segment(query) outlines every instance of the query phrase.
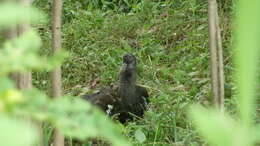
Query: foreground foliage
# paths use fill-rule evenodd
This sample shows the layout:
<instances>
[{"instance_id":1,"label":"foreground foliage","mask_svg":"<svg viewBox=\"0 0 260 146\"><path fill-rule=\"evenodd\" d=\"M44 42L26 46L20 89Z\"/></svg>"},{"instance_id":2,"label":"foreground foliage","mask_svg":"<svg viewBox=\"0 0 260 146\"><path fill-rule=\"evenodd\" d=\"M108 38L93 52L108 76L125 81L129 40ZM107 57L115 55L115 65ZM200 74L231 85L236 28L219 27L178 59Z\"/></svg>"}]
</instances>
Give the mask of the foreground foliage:
<instances>
[{"instance_id":1,"label":"foreground foliage","mask_svg":"<svg viewBox=\"0 0 260 146\"><path fill-rule=\"evenodd\" d=\"M256 0L247 1L245 0L240 0L238 3L236 22L237 23L235 37L236 41L235 42L234 49L237 53L235 59L237 70L235 74L237 82L238 92L238 104L237 108L239 112L238 117L236 117L237 120L233 119L229 116L222 113L218 111L207 111L201 107L193 107L190 112L190 116L191 116L202 135L208 140L211 145L218 146L249 146L254 145L260 141L259 136L259 125L252 124L254 123L254 119L256 104L256 91L257 89L255 85L259 85L255 82L258 82L257 77L257 70L259 55L259 36L260 30L258 26L260 25L259 8L260 2Z\"/></svg>"},{"instance_id":2,"label":"foreground foliage","mask_svg":"<svg viewBox=\"0 0 260 146\"><path fill-rule=\"evenodd\" d=\"M57 99L51 99L37 89L31 89L21 91L17 90L13 81L7 77L9 74L15 72L24 72L32 69L37 70L45 69L49 71L56 66L61 64L67 54L61 52L51 57L43 57L38 54L38 52L41 42L39 37L35 30L30 30L17 38L4 42L0 51L0 63L1 67L0 74L0 124L1 128L0 137L0 145L16 146L35 145L37 141L41 138L35 123L43 122L51 124L53 127L57 127L65 136L81 140L91 137L101 137L106 139L114 145L120 146L123 145L129 145L121 135L119 127L115 125L100 111L81 99L69 97L64 97ZM20 23L26 21L34 22L43 15L39 12L29 8L24 8L23 6L12 3L0 3L0 13L2 14L0 18L0 24L6 28L11 28ZM22 15L16 15L17 12L21 12ZM15 11L8 11L9 8ZM47 144L52 142L49 140Z\"/></svg>"}]
</instances>

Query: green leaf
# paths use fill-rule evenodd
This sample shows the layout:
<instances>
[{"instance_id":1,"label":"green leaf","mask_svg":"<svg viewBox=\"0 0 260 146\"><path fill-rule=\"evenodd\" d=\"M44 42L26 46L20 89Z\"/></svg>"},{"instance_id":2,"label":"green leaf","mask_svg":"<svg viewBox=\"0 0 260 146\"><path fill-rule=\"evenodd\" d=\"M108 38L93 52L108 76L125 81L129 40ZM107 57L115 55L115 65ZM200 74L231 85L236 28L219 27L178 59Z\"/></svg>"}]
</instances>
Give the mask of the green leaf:
<instances>
[{"instance_id":1,"label":"green leaf","mask_svg":"<svg viewBox=\"0 0 260 146\"><path fill-rule=\"evenodd\" d=\"M16 71L25 71L31 68L37 68L41 67L44 62L42 61L40 56L37 54L38 49L40 46L40 39L36 32L32 30L31 30L29 31L28 31L18 38L11 41L6 42L3 49L0 49L0 63L1 69L0 74L4 74Z\"/></svg>"},{"instance_id":2,"label":"green leaf","mask_svg":"<svg viewBox=\"0 0 260 146\"><path fill-rule=\"evenodd\" d=\"M215 146L233 146L232 138L234 134L235 130L235 128L234 121L222 113L215 111L210 111L207 109L203 108L200 106L194 106L190 109L189 114L195 125L199 131L209 142L211 144Z\"/></svg>"},{"instance_id":3,"label":"green leaf","mask_svg":"<svg viewBox=\"0 0 260 146\"><path fill-rule=\"evenodd\" d=\"M56 67L61 64L64 59L68 56L68 53L61 51L48 58L40 56L38 52L41 45L41 40L36 31L32 30L30 30L24 33L19 37L13 40L9 41L6 42L3 49L0 49L0 67L1 65L0 75L6 74L12 72L23 72L32 69L37 69L37 70L45 68L49 70L54 69L52 68Z\"/></svg>"},{"instance_id":4,"label":"green leaf","mask_svg":"<svg viewBox=\"0 0 260 146\"><path fill-rule=\"evenodd\" d=\"M47 69L50 70L51 70L61 65L62 63L65 59L66 58L69 56L69 53L62 50L58 52L53 55L47 59L47 63L48 61L47 66L48 64Z\"/></svg>"},{"instance_id":5,"label":"green leaf","mask_svg":"<svg viewBox=\"0 0 260 146\"><path fill-rule=\"evenodd\" d=\"M3 146L31 146L34 144L36 137L36 131L34 128L23 122L18 120L8 118L8 117L1 115L0 116L0 130L1 128L0 135L0 145Z\"/></svg>"},{"instance_id":6,"label":"green leaf","mask_svg":"<svg viewBox=\"0 0 260 146\"><path fill-rule=\"evenodd\" d=\"M135 137L140 143L144 143L142 142L146 141L146 137L144 133L143 133L141 129L139 129L135 131Z\"/></svg>"},{"instance_id":7,"label":"green leaf","mask_svg":"<svg viewBox=\"0 0 260 146\"><path fill-rule=\"evenodd\" d=\"M14 88L15 87L12 81L13 80L8 79L10 78L4 77L0 77L0 88L1 86L0 91L0 97L2 93L11 88ZM0 98L1 100L1 96Z\"/></svg>"},{"instance_id":8,"label":"green leaf","mask_svg":"<svg viewBox=\"0 0 260 146\"><path fill-rule=\"evenodd\" d=\"M99 110L94 107L89 103L84 100L79 98L67 97L63 97L53 100L48 100L48 98L40 92L36 90L32 90L25 92L27 99L27 101L19 106L20 107L16 110L16 114L23 116L28 116L33 118L36 120L48 122L58 128L64 135L82 140L83 140L89 137L100 137L110 141L113 145L118 146L122 146L122 145L126 146L130 145L121 134L118 126L112 123L109 117Z\"/></svg>"},{"instance_id":9,"label":"green leaf","mask_svg":"<svg viewBox=\"0 0 260 146\"><path fill-rule=\"evenodd\" d=\"M256 71L259 67L259 63L258 61L260 52L259 51L260 45L259 41L260 33L260 16L259 18L260 10L259 8L260 4L260 0L238 0L238 8L236 20L235 24L239 24L235 28L235 41L234 46L235 58L235 62L237 70L236 74L236 78L238 90L238 104L241 120L242 121L249 126L253 123L252 120L252 116L255 109L255 104L254 104L256 96L256 89L259 85L258 75Z\"/></svg>"},{"instance_id":10,"label":"green leaf","mask_svg":"<svg viewBox=\"0 0 260 146\"><path fill-rule=\"evenodd\" d=\"M38 10L30 7L25 7L16 3L4 2L6 3L2 2L0 4L0 26L1 28L6 27L14 26L23 22L31 22L33 23L41 21L44 22L46 21L45 15Z\"/></svg>"}]
</instances>

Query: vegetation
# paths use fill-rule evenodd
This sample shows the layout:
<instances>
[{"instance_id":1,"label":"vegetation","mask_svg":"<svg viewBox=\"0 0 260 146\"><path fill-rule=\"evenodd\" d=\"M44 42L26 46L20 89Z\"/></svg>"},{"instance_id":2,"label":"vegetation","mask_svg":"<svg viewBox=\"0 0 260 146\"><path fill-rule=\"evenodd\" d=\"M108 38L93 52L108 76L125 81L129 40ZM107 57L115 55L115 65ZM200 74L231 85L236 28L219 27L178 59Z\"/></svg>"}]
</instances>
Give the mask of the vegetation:
<instances>
[{"instance_id":1,"label":"vegetation","mask_svg":"<svg viewBox=\"0 0 260 146\"><path fill-rule=\"evenodd\" d=\"M100 83L96 88L103 85L112 83L116 81L122 55L129 51L137 56L139 64L139 75L140 83L148 88L151 96L151 102L149 110L143 120L136 122L129 123L124 129L124 133L134 145L201 145L205 143L204 139L199 138L190 121L186 115L186 108L192 103L197 102L210 106L211 100L208 41L207 2L194 0L176 1L150 1L146 0L134 1L129 1L128 10L122 9L125 5L120 3L113 2L96 4L97 1L89 1L89 4L79 1L69 1L64 2L63 23L63 47L69 52L70 56L65 62L62 67L63 73L63 82L65 94L77 95L88 92L91 84L96 78L100 78ZM232 69L230 45L232 5L226 2L221 2L220 16L223 35L223 46L224 50L226 81L230 91L233 86L231 75ZM45 90L51 88L46 73L34 73L35 78L34 82L37 87ZM41 26L40 33L43 40L43 53L48 55L50 46L50 39L49 26ZM36 1L34 4L49 14L49 2ZM226 101L230 112L233 112L234 98L229 97ZM137 137L138 133L145 136L145 142L139 141Z\"/></svg>"},{"instance_id":2,"label":"vegetation","mask_svg":"<svg viewBox=\"0 0 260 146\"><path fill-rule=\"evenodd\" d=\"M239 15L237 15L236 20L237 24L235 33L236 41L234 45L234 49L236 52L235 61L237 69L236 73L235 73L238 90L237 98L238 100L238 116L234 119L220 111L211 111L204 109L201 107L193 107L190 111L190 115L194 121L203 136L208 140L211 145L220 146L247 146L259 144L259 124L254 124L253 116L255 112L256 103L255 105L256 89L255 82L257 75L256 69L258 64L259 54L259 45L258 39L260 30L258 27L260 24L260 19L257 13L259 10L258 6L260 5L260 1L251 1L248 5L244 5L248 2L242 0L238 2L238 9Z\"/></svg>"},{"instance_id":3,"label":"vegetation","mask_svg":"<svg viewBox=\"0 0 260 146\"><path fill-rule=\"evenodd\" d=\"M130 52L136 55L138 60L139 82L148 89L151 99L149 110L145 113L145 117L121 127L121 131L133 145L145 145L164 146L171 145L190 146L231 144L228 138L221 134L225 132L233 132L228 130L235 125L229 124L236 120L215 112L202 114L205 110L201 108L195 108L191 115L197 126L201 124L210 125L208 119L204 115L215 118L216 125L219 118L228 131L214 131L220 129L212 129L208 131L207 127L201 128L197 131L187 114L187 109L194 103L199 103L207 107L211 106L212 96L210 85L209 53L208 48L208 35L207 2L202 0L124 0L120 1L92 0L87 1L79 0L65 0L63 6L63 25L62 29L63 47L68 53L69 57L65 59L62 65L62 80L65 96L76 96L57 100L50 100L46 98L35 99L30 97L28 101L32 101L36 104L21 104L21 106L7 106L18 108L19 115L25 115L41 121L47 121L43 129L45 144L50 145L52 138L53 126L58 126L68 137L72 136L83 139L94 135L89 135L70 129L70 124L77 122L79 128L106 138L119 145L125 142L117 139L118 130L98 111L88 118L99 121L95 126L95 122L73 121L66 123L68 119L62 116L69 112L74 113L76 118L71 119L83 118L81 112L91 109L90 105L84 102L78 101L78 96L87 93L93 92L90 87L99 77L100 83L96 85L97 90L100 86L116 82L123 54ZM237 5L233 1L219 0L219 13L224 53L225 87L225 111L237 119L239 108L236 108L237 103L244 103L237 99L236 88L232 74L234 70L232 59L235 51L231 49L232 41L231 21ZM31 68L42 66L43 70L33 72L33 85L37 88L43 90L49 96L51 89L51 83L48 72L54 67L53 62L58 62L51 58L45 65L40 61L36 64L18 64L23 67L17 69ZM41 56L49 56L51 52L51 35L50 22L46 23L38 23L32 24L41 36L42 44L40 52ZM37 0L32 4L47 14L47 20L50 20L52 0L43 1ZM11 86L0 92L5 93L10 90L29 97L40 96L46 96L36 91L21 93ZM0 126L13 123L12 115L0 122ZM208 141L202 138L199 133L219 136L220 140L205 136ZM254 126L245 124L245 129L236 129L242 133ZM5 65L7 71L3 76L12 71L18 71ZM241 84L245 84L249 87L250 81L244 81L237 87L244 88ZM49 110L44 112L36 106L41 105ZM249 144L255 139L248 140L248 135L242 135ZM75 145L74 141L70 140L66 143L70 146ZM103 129L105 136L95 132ZM259 115L254 113L254 118L259 122ZM33 130L27 130L31 132L22 135L34 135ZM19 62L31 62L20 58ZM239 68L240 74L247 68ZM241 118L249 119L242 113ZM243 46L248 43L244 42L238 46ZM240 95L238 95L239 99L246 99ZM9 25L10 23L0 23L2 25ZM116 134L109 138L111 132ZM10 129L8 133L16 133ZM0 57L0 63L5 60ZM1 141L0 145L7 145ZM5 85L10 82L6 80ZM215 141L224 142L220 144ZM63 58L62 56L53 58ZM84 143L88 145L88 140Z\"/></svg>"},{"instance_id":4,"label":"vegetation","mask_svg":"<svg viewBox=\"0 0 260 146\"><path fill-rule=\"evenodd\" d=\"M15 87L15 83L8 77L10 73L27 71L31 69L37 70L44 69L51 70L57 66L60 65L65 56L65 53L60 53L51 57L45 57L39 56L38 51L40 44L40 38L35 30L29 30L20 36L10 40L6 40L3 44L0 53L1 58L0 83L1 87L0 92L0 123L2 130L0 133L1 140L0 145L16 146L20 145L24 146L38 144L41 137L41 131L36 127L36 123L42 122L50 124L54 127L58 128L63 135L76 139L83 140L90 137L101 137L107 139L114 145L129 145L120 133L120 129L112 123L110 119L106 117L103 113L86 102L78 98L64 97L57 99L51 99L41 92L36 89L19 90ZM37 22L38 17L43 19L41 12L14 3L7 2L0 5L0 12L6 15L1 15L0 20L0 24L7 29L23 22L33 20L35 20L30 22ZM46 143L47 144L51 142L49 138ZM50 134L45 134L43 135L47 136ZM16 15L16 13L20 14L22 15Z\"/></svg>"}]
</instances>

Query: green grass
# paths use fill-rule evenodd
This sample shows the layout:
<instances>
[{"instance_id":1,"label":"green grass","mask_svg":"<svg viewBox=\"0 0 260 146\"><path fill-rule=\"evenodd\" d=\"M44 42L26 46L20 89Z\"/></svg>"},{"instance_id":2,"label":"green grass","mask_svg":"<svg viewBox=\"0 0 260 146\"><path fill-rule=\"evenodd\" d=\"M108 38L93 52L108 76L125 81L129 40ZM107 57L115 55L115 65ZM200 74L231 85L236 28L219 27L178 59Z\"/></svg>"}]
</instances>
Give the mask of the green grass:
<instances>
[{"instance_id":1,"label":"green grass","mask_svg":"<svg viewBox=\"0 0 260 146\"><path fill-rule=\"evenodd\" d=\"M63 48L69 52L70 56L62 66L63 87L65 94L70 94L77 95L83 92L86 92L85 88L90 86L92 81L99 77L101 81L97 88L117 81L117 77L121 62L121 58L124 53L130 52L136 55L138 59L139 77L138 82L148 88L151 99L150 107L143 120L136 122L129 123L124 129L124 133L134 145L152 145L159 146L172 145L197 146L206 144L206 142L199 136L186 116L186 109L191 103L198 102L207 106L211 104L210 78L208 42L207 13L207 5L206 1L198 1L182 0L180 1L145 1L136 8L134 12L125 13L120 10L103 9L95 9L88 11L79 3L73 3L70 1L64 3L63 31ZM231 61L232 52L230 51L231 21L232 10L231 6L223 2L220 11L220 16L223 40L225 71L227 84L233 87L231 73L233 68ZM49 77L47 72L34 73L34 85L39 88L49 91L50 87ZM43 42L42 53L48 55L50 48L50 41L51 37L50 26L42 26L41 33ZM147 138L144 143L139 143L134 136L134 132L140 128ZM226 103L229 112L234 113L234 98L227 98ZM45 2L38 2L35 4L47 12L49 12L49 8ZM162 14L167 14L166 18Z\"/></svg>"}]
</instances>

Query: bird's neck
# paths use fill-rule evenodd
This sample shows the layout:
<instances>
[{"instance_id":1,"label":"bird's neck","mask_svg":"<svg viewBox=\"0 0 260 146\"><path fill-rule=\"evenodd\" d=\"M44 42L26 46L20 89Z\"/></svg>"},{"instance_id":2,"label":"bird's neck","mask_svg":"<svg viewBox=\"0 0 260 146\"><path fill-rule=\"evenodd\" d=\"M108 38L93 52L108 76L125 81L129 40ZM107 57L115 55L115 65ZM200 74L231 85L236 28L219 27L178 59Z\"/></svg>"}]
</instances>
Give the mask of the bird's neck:
<instances>
[{"instance_id":1,"label":"bird's neck","mask_svg":"<svg viewBox=\"0 0 260 146\"><path fill-rule=\"evenodd\" d=\"M136 76L135 71L134 73L126 74L125 77L123 73L123 75L121 74L119 82L119 95L122 97L128 96L132 96L133 93L135 93L136 81Z\"/></svg>"},{"instance_id":2,"label":"bird's neck","mask_svg":"<svg viewBox=\"0 0 260 146\"><path fill-rule=\"evenodd\" d=\"M119 76L119 95L122 97L128 96L132 96L133 93L135 93L136 77L137 76L136 69L136 64L134 63L130 64L125 64L121 69Z\"/></svg>"},{"instance_id":3,"label":"bird's neck","mask_svg":"<svg viewBox=\"0 0 260 146\"><path fill-rule=\"evenodd\" d=\"M136 69L136 65L134 64L126 64L128 65L124 65L121 69L119 76L119 81L120 85L125 86L125 85L129 86L131 85L135 85L136 81L137 72Z\"/></svg>"}]
</instances>

